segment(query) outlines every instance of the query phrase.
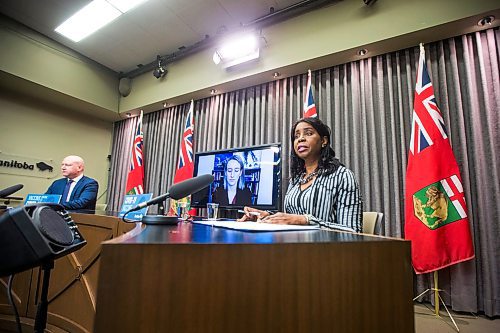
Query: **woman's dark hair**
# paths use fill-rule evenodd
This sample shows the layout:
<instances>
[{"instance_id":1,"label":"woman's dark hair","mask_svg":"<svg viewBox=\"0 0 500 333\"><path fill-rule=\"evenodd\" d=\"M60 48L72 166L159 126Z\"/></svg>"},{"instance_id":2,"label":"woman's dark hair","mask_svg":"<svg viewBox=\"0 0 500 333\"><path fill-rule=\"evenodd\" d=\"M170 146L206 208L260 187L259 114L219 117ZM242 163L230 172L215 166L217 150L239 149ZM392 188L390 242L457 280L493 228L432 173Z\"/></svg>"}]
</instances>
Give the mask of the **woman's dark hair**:
<instances>
[{"instance_id":1,"label":"woman's dark hair","mask_svg":"<svg viewBox=\"0 0 500 333\"><path fill-rule=\"evenodd\" d=\"M295 133L296 128L299 123L304 122L312 126L317 131L321 138L325 137L327 138L327 142L326 146L321 148L320 154L320 158L318 162L318 170L319 174L330 174L336 171L339 166L342 165L339 160L335 156L335 152L330 146L331 141L330 140L331 132L330 128L319 119L317 118L302 118L297 121L293 125L290 133L291 143L290 165L291 177L292 180L298 180L302 173L306 172L304 161L296 155L294 147Z\"/></svg>"}]
</instances>

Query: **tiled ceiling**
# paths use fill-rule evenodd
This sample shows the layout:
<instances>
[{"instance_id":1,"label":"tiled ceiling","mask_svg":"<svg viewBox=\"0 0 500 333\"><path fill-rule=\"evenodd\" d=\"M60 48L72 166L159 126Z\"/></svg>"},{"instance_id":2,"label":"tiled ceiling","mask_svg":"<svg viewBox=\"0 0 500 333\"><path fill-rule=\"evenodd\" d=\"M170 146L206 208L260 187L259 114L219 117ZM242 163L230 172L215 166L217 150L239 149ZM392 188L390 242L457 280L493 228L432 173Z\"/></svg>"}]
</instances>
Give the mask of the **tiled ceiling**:
<instances>
[{"instance_id":1,"label":"tiled ceiling","mask_svg":"<svg viewBox=\"0 0 500 333\"><path fill-rule=\"evenodd\" d=\"M206 35L215 36L223 30L229 31L236 30L242 25L269 14L271 6L277 11L303 1L293 0L150 0L126 13L94 34L77 43L65 38L54 31L56 27L78 10L90 2L90 0L2 0L0 4L0 13L15 20L95 61L116 72L126 73L136 69L138 65L151 63L156 59L156 55L167 55L177 51L183 46L187 47L204 39Z\"/></svg>"}]
</instances>

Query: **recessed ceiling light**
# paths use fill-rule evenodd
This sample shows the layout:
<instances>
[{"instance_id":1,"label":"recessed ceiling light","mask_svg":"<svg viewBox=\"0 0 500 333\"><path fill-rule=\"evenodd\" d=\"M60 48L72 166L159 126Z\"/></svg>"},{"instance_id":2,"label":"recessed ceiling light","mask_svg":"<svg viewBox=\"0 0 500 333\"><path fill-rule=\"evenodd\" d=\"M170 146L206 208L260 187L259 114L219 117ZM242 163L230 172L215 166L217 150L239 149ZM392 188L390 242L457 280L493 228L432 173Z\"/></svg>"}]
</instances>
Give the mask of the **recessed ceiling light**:
<instances>
[{"instance_id":1,"label":"recessed ceiling light","mask_svg":"<svg viewBox=\"0 0 500 333\"><path fill-rule=\"evenodd\" d=\"M492 15L491 15L484 17L478 21L477 25L479 26L483 26L487 25L490 26L495 19L496 18Z\"/></svg>"},{"instance_id":2,"label":"recessed ceiling light","mask_svg":"<svg viewBox=\"0 0 500 333\"><path fill-rule=\"evenodd\" d=\"M274 78L277 78L281 76L282 75L278 72L274 72L273 75Z\"/></svg>"},{"instance_id":3,"label":"recessed ceiling light","mask_svg":"<svg viewBox=\"0 0 500 333\"><path fill-rule=\"evenodd\" d=\"M124 13L145 1L146 0L128 0L124 1L110 0L94 0L74 14L55 29L55 31L75 42L78 42L101 28L111 22Z\"/></svg>"},{"instance_id":4,"label":"recessed ceiling light","mask_svg":"<svg viewBox=\"0 0 500 333\"><path fill-rule=\"evenodd\" d=\"M126 116L130 118L132 114L129 112L128 113L127 111Z\"/></svg>"},{"instance_id":5,"label":"recessed ceiling light","mask_svg":"<svg viewBox=\"0 0 500 333\"><path fill-rule=\"evenodd\" d=\"M75 42L78 42L120 16L122 13L108 2L101 0L96 0L91 2L68 19L56 28L55 31L70 39Z\"/></svg>"},{"instance_id":6,"label":"recessed ceiling light","mask_svg":"<svg viewBox=\"0 0 500 333\"><path fill-rule=\"evenodd\" d=\"M210 92L211 95L213 95L217 93L217 90L215 89L211 89Z\"/></svg>"},{"instance_id":7,"label":"recessed ceiling light","mask_svg":"<svg viewBox=\"0 0 500 333\"><path fill-rule=\"evenodd\" d=\"M166 103L168 102L164 102L163 105L164 108L166 108L168 104Z\"/></svg>"},{"instance_id":8,"label":"recessed ceiling light","mask_svg":"<svg viewBox=\"0 0 500 333\"><path fill-rule=\"evenodd\" d=\"M365 56L367 53L368 52L367 49L361 49L357 52L359 56Z\"/></svg>"}]
</instances>

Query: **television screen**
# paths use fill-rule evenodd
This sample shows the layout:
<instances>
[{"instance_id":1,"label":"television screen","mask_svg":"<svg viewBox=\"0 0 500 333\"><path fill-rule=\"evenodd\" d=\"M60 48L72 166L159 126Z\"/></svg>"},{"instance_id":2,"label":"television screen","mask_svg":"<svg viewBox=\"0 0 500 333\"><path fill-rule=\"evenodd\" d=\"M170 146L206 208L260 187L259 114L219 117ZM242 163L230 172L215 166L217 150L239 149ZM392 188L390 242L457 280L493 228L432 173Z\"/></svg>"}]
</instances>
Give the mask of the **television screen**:
<instances>
[{"instance_id":1,"label":"television screen","mask_svg":"<svg viewBox=\"0 0 500 333\"><path fill-rule=\"evenodd\" d=\"M204 208L208 202L218 202L220 208L236 209L250 206L262 209L278 209L280 198L281 164L281 145L277 143L266 145L198 153L195 155L194 176L209 174L214 175L214 182L207 188L191 196L191 207Z\"/></svg>"}]
</instances>

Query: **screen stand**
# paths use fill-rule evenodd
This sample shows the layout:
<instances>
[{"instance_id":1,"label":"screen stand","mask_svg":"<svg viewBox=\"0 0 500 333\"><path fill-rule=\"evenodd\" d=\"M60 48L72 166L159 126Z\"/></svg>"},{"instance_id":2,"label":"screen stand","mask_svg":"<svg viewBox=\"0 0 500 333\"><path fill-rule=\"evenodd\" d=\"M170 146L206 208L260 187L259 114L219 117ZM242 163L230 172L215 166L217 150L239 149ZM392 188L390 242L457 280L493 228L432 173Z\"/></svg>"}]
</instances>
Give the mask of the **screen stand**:
<instances>
[{"instance_id":1,"label":"screen stand","mask_svg":"<svg viewBox=\"0 0 500 333\"><path fill-rule=\"evenodd\" d=\"M177 216L173 216L155 215L144 215L142 219L142 223L149 225L176 225L180 220Z\"/></svg>"}]
</instances>

